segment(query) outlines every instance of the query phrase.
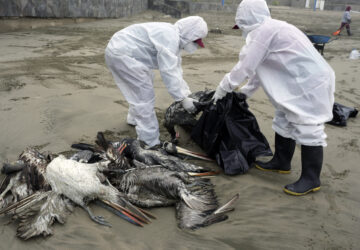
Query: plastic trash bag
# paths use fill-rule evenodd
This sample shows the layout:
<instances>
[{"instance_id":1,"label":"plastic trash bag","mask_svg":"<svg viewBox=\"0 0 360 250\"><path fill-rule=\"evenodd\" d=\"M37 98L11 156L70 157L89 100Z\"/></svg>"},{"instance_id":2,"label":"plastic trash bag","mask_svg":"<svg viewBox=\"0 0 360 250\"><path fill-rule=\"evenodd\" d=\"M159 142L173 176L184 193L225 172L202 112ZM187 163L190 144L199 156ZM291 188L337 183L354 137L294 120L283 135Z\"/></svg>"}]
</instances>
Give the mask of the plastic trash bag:
<instances>
[{"instance_id":1,"label":"plastic trash bag","mask_svg":"<svg viewBox=\"0 0 360 250\"><path fill-rule=\"evenodd\" d=\"M360 52L358 50L354 49L353 49L350 54L349 57L349 59L356 60L360 58Z\"/></svg>"},{"instance_id":2,"label":"plastic trash bag","mask_svg":"<svg viewBox=\"0 0 360 250\"><path fill-rule=\"evenodd\" d=\"M337 126L345 126L347 125L347 121L349 117L356 117L358 110L355 108L348 107L335 102L333 106L333 119L330 121L326 123Z\"/></svg>"},{"instance_id":3,"label":"plastic trash bag","mask_svg":"<svg viewBox=\"0 0 360 250\"><path fill-rule=\"evenodd\" d=\"M249 110L245 94L232 92L234 93L229 93L223 99L218 101L216 105L210 104L204 109L202 115L193 129L191 135L192 139L206 152L209 157L215 158L219 166L223 168L225 173L230 175L243 174L247 172L251 163L255 161L256 157L263 156L271 156L272 152L268 143L265 137L261 132L255 117Z\"/></svg>"}]
</instances>

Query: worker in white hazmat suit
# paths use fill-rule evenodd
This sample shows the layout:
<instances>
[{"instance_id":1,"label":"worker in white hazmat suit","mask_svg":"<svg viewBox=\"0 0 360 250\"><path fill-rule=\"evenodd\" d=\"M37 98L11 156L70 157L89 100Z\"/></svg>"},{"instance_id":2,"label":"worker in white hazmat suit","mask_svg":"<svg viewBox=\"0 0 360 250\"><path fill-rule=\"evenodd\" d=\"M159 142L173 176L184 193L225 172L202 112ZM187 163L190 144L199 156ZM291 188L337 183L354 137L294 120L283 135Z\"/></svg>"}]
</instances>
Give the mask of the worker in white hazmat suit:
<instances>
[{"instance_id":1,"label":"worker in white hazmat suit","mask_svg":"<svg viewBox=\"0 0 360 250\"><path fill-rule=\"evenodd\" d=\"M127 123L135 126L138 137L138 139L143 141L150 147L154 146L160 143L159 138L159 127L154 108L155 100L155 96L153 86L153 69L159 69L163 81L166 86L169 93L176 101L181 101L184 108L190 113L196 110L192 101L194 100L188 97L191 92L183 77L180 51L184 50L191 54L199 47L205 47L201 39L207 36L208 30L206 22L200 16L192 16L178 20L175 24L157 22L144 23L131 25L115 33L109 42L105 51L105 61L112 74L117 85L129 104L129 109L127 117Z\"/></svg>"},{"instance_id":2,"label":"worker in white hazmat suit","mask_svg":"<svg viewBox=\"0 0 360 250\"><path fill-rule=\"evenodd\" d=\"M236 24L242 31L246 39L246 45L240 50L239 61L220 83L214 95L215 102L233 90L247 79L247 83L239 90L249 98L261 85L276 110L272 128L275 130L275 152L272 160L266 163L260 162L255 162L255 166L260 169L284 173L289 173L291 167L290 163L297 143L301 145L302 172L299 180L294 183L285 186L284 191L289 194L296 195L302 195L320 189L320 175L323 158L323 148L326 144L326 135L324 131L324 123L332 119L332 110L334 101L335 75L333 70L316 50L304 33L292 25L282 21L272 19L267 5L264 0L243 0L238 7L235 20Z\"/></svg>"}]
</instances>

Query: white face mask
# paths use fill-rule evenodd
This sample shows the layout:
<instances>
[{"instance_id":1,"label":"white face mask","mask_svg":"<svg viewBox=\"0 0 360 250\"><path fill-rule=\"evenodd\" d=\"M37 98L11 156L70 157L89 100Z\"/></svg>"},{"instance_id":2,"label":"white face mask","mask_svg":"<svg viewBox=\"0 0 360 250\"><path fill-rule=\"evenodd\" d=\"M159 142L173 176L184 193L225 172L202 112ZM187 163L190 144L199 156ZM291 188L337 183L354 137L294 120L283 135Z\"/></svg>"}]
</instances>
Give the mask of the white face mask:
<instances>
[{"instance_id":1,"label":"white face mask","mask_svg":"<svg viewBox=\"0 0 360 250\"><path fill-rule=\"evenodd\" d=\"M197 50L198 46L197 44L193 42L190 42L186 44L183 49L188 53L192 54L193 53Z\"/></svg>"}]
</instances>

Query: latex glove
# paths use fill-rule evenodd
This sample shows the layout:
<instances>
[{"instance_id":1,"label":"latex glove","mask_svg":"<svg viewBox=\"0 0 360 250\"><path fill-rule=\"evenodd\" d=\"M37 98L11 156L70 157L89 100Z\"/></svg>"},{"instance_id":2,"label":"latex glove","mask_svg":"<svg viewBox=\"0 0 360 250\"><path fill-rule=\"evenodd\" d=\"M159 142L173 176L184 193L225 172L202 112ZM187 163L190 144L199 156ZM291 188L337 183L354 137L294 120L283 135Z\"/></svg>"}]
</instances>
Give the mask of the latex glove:
<instances>
[{"instance_id":1,"label":"latex glove","mask_svg":"<svg viewBox=\"0 0 360 250\"><path fill-rule=\"evenodd\" d=\"M196 101L192 98L187 97L182 100L182 105L185 110L190 113L194 113L196 111L196 107L194 105L194 101Z\"/></svg>"},{"instance_id":2,"label":"latex glove","mask_svg":"<svg viewBox=\"0 0 360 250\"><path fill-rule=\"evenodd\" d=\"M220 100L225 97L228 92L226 92L219 84L215 92L213 97L214 101L214 103L215 105L217 101Z\"/></svg>"}]
</instances>

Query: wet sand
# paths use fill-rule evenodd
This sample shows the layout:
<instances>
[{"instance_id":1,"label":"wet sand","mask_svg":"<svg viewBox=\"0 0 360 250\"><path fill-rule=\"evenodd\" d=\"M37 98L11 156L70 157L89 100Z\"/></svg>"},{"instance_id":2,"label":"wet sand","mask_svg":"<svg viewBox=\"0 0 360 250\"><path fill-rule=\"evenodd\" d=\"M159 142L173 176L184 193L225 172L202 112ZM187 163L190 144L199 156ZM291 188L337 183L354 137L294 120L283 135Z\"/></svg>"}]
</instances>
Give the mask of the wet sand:
<instances>
[{"instance_id":1,"label":"wet sand","mask_svg":"<svg viewBox=\"0 0 360 250\"><path fill-rule=\"evenodd\" d=\"M234 176L222 175L212 178L220 201L224 202L235 194L240 192L240 199L228 220L197 231L183 231L177 228L174 208L159 208L150 210L159 218L143 228L138 228L113 215L100 207L91 206L95 213L103 215L112 224L112 228L102 227L91 221L84 210L77 207L64 225L56 223L53 236L45 238L40 237L25 242L16 237L16 223L8 224L9 218L0 217L1 249L205 249L357 249L360 243L358 235L360 228L360 167L360 132L359 117L348 121L348 126L342 128L326 125L329 146L325 148L323 170L321 176L322 186L320 192L303 197L293 197L283 193L282 186L297 180L300 174L300 149L298 145L292 162L293 170L290 175L268 174L252 168L246 175ZM0 33L0 162L15 160L22 150L29 146L34 146L57 153L68 151L72 143L81 142L94 143L97 131L107 131L106 135L112 138L135 137L134 128L126 125L127 104L114 83L104 61L104 50L110 37L118 30L133 23L155 21L175 22L176 20L160 13L150 11L130 18L68 23L60 25L26 27L16 31ZM233 26L234 14L208 13L198 13L208 22L209 30L219 28L223 33L210 33L204 40L206 47L191 55L184 55L183 60L184 77L193 92L207 88L215 89L221 79L236 64L239 51L244 43L241 32L229 29ZM347 59L352 48L360 49L360 29L353 29L355 36L348 38L346 34L326 45L324 56L336 72L336 102L360 109L360 59L356 61ZM273 18L285 20L310 34L329 35L338 28L342 12L314 12L309 10L280 7L271 7ZM251 110L257 118L262 131L274 148L274 135L271 126L274 110L263 91L259 90L248 102ZM165 110L173 102L157 72L155 77L156 109L160 124ZM180 146L198 150L187 134L181 133ZM352 28L360 23L360 15L353 14ZM161 139L170 139L161 125Z\"/></svg>"}]
</instances>

